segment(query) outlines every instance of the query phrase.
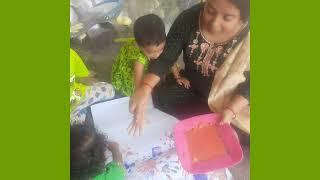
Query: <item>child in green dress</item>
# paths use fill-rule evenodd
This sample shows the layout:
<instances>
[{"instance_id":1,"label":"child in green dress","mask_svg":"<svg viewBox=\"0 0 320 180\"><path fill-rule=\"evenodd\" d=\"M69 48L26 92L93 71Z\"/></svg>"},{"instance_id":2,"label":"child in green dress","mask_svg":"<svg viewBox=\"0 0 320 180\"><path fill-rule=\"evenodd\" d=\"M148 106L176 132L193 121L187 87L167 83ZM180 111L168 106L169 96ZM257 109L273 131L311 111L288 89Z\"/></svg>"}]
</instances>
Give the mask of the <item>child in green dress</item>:
<instances>
[{"instance_id":1,"label":"child in green dress","mask_svg":"<svg viewBox=\"0 0 320 180\"><path fill-rule=\"evenodd\" d=\"M142 77L144 73L148 69L149 60L153 60L157 59L164 49L166 36L164 24L160 17L153 14L148 14L137 19L134 24L134 38L129 38L117 40L124 43L120 50L120 52L112 68L112 84L116 90L120 91L123 95L127 96L131 96L133 94L135 87L139 86L141 82Z\"/></svg>"},{"instance_id":2,"label":"child in green dress","mask_svg":"<svg viewBox=\"0 0 320 180\"><path fill-rule=\"evenodd\" d=\"M123 161L121 153L120 153L118 144L115 142L108 141L106 137L102 134L98 132L95 128L86 124L74 124L70 126L70 174L71 180L125 180L125 171L123 167ZM112 162L106 164L106 151L107 149L111 151L112 155Z\"/></svg>"}]
</instances>

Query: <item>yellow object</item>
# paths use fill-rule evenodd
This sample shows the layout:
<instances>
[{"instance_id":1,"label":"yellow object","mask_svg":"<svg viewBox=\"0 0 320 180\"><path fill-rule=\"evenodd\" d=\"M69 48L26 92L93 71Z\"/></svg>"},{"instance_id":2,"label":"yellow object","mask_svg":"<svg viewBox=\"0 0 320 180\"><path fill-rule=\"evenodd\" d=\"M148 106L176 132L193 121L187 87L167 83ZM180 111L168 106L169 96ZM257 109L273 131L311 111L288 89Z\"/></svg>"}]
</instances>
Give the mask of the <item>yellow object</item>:
<instances>
[{"instance_id":1,"label":"yellow object","mask_svg":"<svg viewBox=\"0 0 320 180\"><path fill-rule=\"evenodd\" d=\"M124 25L129 26L132 22L132 21L129 17L125 16L120 16L122 15L118 16L116 20L119 25Z\"/></svg>"},{"instance_id":2,"label":"yellow object","mask_svg":"<svg viewBox=\"0 0 320 180\"><path fill-rule=\"evenodd\" d=\"M85 77L86 77L89 75L89 71L88 70L80 57L74 50L70 49L70 108L71 110L74 108L84 95L86 90L86 86L82 84L76 82L76 78Z\"/></svg>"}]
</instances>

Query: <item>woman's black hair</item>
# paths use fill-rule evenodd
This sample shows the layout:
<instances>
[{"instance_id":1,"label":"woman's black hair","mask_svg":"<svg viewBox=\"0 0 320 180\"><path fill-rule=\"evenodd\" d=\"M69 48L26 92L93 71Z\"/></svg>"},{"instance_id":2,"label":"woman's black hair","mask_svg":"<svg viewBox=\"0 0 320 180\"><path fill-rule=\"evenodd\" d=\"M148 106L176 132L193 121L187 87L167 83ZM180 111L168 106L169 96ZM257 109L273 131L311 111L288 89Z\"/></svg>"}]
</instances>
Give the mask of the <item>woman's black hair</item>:
<instances>
[{"instance_id":1,"label":"woman's black hair","mask_svg":"<svg viewBox=\"0 0 320 180\"><path fill-rule=\"evenodd\" d=\"M249 21L250 13L250 0L231 0L231 1L240 11L241 20L245 22L248 21Z\"/></svg>"},{"instance_id":2,"label":"woman's black hair","mask_svg":"<svg viewBox=\"0 0 320 180\"><path fill-rule=\"evenodd\" d=\"M105 168L105 160L106 162L105 152L107 148L107 144L106 137L100 133L94 128L85 124L75 124L70 127L70 175L71 179L76 180L86 180L97 175L102 172Z\"/></svg>"},{"instance_id":3,"label":"woman's black hair","mask_svg":"<svg viewBox=\"0 0 320 180\"><path fill-rule=\"evenodd\" d=\"M150 45L158 45L164 41L166 39L165 26L161 18L154 14L149 14L140 17L135 21L133 29L134 31L134 36L136 41L138 45L144 47Z\"/></svg>"}]
</instances>

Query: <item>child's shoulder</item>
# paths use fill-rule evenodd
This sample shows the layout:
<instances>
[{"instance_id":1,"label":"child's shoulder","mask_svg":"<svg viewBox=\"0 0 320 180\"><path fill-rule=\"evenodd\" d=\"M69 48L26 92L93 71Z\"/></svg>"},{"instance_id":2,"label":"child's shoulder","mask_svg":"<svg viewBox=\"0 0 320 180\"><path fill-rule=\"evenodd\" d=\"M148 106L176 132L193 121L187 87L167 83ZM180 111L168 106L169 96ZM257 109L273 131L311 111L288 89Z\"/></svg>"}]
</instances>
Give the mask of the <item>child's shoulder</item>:
<instances>
[{"instance_id":1,"label":"child's shoulder","mask_svg":"<svg viewBox=\"0 0 320 180\"><path fill-rule=\"evenodd\" d=\"M118 39L117 42L121 42L122 44L121 48L120 49L120 56L125 56L126 60L127 59L142 61L147 61L147 60L146 56L145 56L137 45L135 39L133 38L124 38L122 39Z\"/></svg>"},{"instance_id":2,"label":"child's shoulder","mask_svg":"<svg viewBox=\"0 0 320 180\"><path fill-rule=\"evenodd\" d=\"M136 44L136 42L134 38L119 38L113 41L117 42L115 43L120 43L121 45L121 50L125 50L127 51L129 50L136 51L140 50Z\"/></svg>"}]
</instances>

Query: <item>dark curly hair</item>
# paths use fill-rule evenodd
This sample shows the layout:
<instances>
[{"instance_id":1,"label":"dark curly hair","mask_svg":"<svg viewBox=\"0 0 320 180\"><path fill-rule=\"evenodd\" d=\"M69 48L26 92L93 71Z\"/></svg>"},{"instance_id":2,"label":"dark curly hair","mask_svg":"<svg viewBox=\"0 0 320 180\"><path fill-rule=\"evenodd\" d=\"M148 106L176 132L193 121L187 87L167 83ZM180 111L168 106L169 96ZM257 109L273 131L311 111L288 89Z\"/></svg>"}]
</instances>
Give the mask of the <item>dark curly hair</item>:
<instances>
[{"instance_id":1,"label":"dark curly hair","mask_svg":"<svg viewBox=\"0 0 320 180\"><path fill-rule=\"evenodd\" d=\"M107 148L107 144L106 137L100 133L94 128L85 124L75 124L70 126L70 175L72 180L87 180L97 175L103 171L105 167L105 160L106 162L105 152Z\"/></svg>"},{"instance_id":2,"label":"dark curly hair","mask_svg":"<svg viewBox=\"0 0 320 180\"><path fill-rule=\"evenodd\" d=\"M133 29L134 31L134 36L136 41L138 45L144 47L150 45L158 45L164 41L166 39L165 26L161 18L154 14L149 14L140 17L135 21Z\"/></svg>"}]
</instances>

